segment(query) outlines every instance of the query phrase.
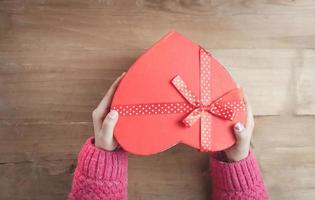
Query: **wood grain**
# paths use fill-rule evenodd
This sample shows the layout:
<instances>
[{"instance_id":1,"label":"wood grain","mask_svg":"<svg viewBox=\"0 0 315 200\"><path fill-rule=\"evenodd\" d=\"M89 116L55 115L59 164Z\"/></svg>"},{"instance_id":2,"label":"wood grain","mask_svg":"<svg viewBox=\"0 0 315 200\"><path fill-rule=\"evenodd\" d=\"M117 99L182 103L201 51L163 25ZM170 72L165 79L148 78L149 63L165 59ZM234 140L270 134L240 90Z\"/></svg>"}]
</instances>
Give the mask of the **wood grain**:
<instances>
[{"instance_id":1,"label":"wood grain","mask_svg":"<svg viewBox=\"0 0 315 200\"><path fill-rule=\"evenodd\" d=\"M40 56L41 62L40 63L29 65L28 61L20 60L20 65L16 67L11 67L12 63L2 65L3 72L1 77L3 81L0 91L5 94L0 109L0 119L5 120L34 121L35 120L55 121L86 122L90 120L90 112L97 104L115 77L116 77L132 63L130 56L120 51L121 59L126 61L121 62L122 69L114 67L121 65L114 61L119 59L118 52L105 54L92 55L88 54L83 57L76 55L68 56L67 61L55 61L51 58L44 59ZM291 83L292 75L291 73L294 69L295 60L298 56L295 51L289 50L275 50L269 49L263 50L231 49L214 49L210 50L226 67L232 74L235 79L246 91L253 105L255 115L277 115L286 109L286 105L290 99L288 88ZM13 58L3 58L9 62L10 59L19 60L18 56ZM97 63L87 67L88 62ZM104 60L98 64L97 60ZM39 59L37 56L31 59Z\"/></svg>"},{"instance_id":2,"label":"wood grain","mask_svg":"<svg viewBox=\"0 0 315 200\"><path fill-rule=\"evenodd\" d=\"M161 1L139 0L45 0L1 0L0 5L0 199L65 199L70 187L77 154L86 138L92 135L91 113L112 82L122 71L126 71L136 58L163 35L172 30L176 30L211 51L226 67L245 90L251 102L256 118L256 125L253 144L264 175L271 199L306 200L314 199L315 193L314 179L315 175L315 147L314 143L315 85L315 2L307 0L290 1L282 0L269 1L265 0L253 1L245 0L197 0ZM179 145L163 153L146 157L130 155L129 176L129 200L151 199L167 200L176 199L210 199L210 185L208 163L208 156L183 145Z\"/></svg>"},{"instance_id":3,"label":"wood grain","mask_svg":"<svg viewBox=\"0 0 315 200\"><path fill-rule=\"evenodd\" d=\"M313 117L282 117L264 117L256 119L256 126L253 141L256 152L258 158L272 199L313 199L315 192L315 185L313 180L315 176L315 170L314 166L315 158L315 147L313 142L315 138L314 126L315 118Z\"/></svg>"},{"instance_id":4,"label":"wood grain","mask_svg":"<svg viewBox=\"0 0 315 200\"><path fill-rule=\"evenodd\" d=\"M89 126L72 124L73 125L48 127L41 125L42 130L53 130L60 133L56 138L49 143L50 131L46 134L37 136L37 141L43 141L42 146L33 149L32 159L22 155L28 153L28 146L38 146L31 138L35 139L35 134L38 128L29 128L27 132L29 141L24 141L25 135L15 136L16 142L1 138L2 144L9 143L14 146L18 144L19 148L12 148L5 151L1 148L1 158L7 156L13 159L1 160L0 169L0 178L1 182L0 187L4 192L0 194L0 199L6 199L14 197L16 199L42 199L65 198L70 188L72 174L76 164L75 157L87 135L83 135L71 142L69 137L75 132L82 133L89 129ZM313 142L315 138L314 130L315 118L301 116L297 117L266 116L255 118L255 129L253 137L253 145L265 179L271 199L312 199L314 195L315 157L315 148ZM160 154L149 156L141 156L129 155L129 199L209 199L211 180L209 180L208 155L202 154L191 148L184 145L178 145ZM68 133L61 136L64 131Z\"/></svg>"},{"instance_id":5,"label":"wood grain","mask_svg":"<svg viewBox=\"0 0 315 200\"><path fill-rule=\"evenodd\" d=\"M303 58L299 66L296 71L297 76L296 83L297 81L296 89L297 97L296 104L297 104L296 108L295 113L301 115L314 115L315 113L315 51L311 50L312 49L307 49L300 54Z\"/></svg>"}]
</instances>

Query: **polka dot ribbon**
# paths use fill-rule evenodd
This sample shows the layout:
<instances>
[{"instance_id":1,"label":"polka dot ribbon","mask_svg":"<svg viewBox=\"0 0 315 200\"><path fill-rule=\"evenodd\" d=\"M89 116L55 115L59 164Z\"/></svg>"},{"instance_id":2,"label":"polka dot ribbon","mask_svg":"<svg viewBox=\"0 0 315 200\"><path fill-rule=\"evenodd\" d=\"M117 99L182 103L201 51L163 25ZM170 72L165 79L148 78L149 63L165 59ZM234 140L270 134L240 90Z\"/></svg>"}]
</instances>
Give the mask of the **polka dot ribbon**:
<instances>
[{"instance_id":1,"label":"polka dot ribbon","mask_svg":"<svg viewBox=\"0 0 315 200\"><path fill-rule=\"evenodd\" d=\"M242 92L240 88L236 88L228 92L211 103L211 81L210 77L211 69L211 55L202 48L200 48L200 102L181 77L178 75L173 78L171 82L180 94L185 98L187 102L161 103L140 104L128 105L120 105L112 106L117 112L123 116L138 115L166 114L189 113L183 120L183 122L186 127L190 127L200 119L200 132L201 136L200 151L205 152L211 151L211 114L224 119L233 121L237 112L245 112L245 104L242 97Z\"/></svg>"}]
</instances>

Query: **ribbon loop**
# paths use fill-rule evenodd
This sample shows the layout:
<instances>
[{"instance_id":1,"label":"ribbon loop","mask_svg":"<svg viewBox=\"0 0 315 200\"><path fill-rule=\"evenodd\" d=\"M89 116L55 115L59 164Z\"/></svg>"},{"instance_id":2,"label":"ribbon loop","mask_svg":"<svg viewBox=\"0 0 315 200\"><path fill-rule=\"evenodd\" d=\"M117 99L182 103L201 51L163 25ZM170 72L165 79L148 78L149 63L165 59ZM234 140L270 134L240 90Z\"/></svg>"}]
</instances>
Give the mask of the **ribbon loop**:
<instances>
[{"instance_id":1,"label":"ribbon loop","mask_svg":"<svg viewBox=\"0 0 315 200\"><path fill-rule=\"evenodd\" d=\"M196 97L193 93L188 87L187 85L179 75L177 75L172 79L172 83L182 96L192 105L197 107L199 104Z\"/></svg>"},{"instance_id":2,"label":"ribbon loop","mask_svg":"<svg viewBox=\"0 0 315 200\"><path fill-rule=\"evenodd\" d=\"M245 111L246 107L242 97L242 91L240 88L236 88L228 92L213 102L210 106L210 112L214 115L221 118L233 121L237 112L240 111Z\"/></svg>"},{"instance_id":3,"label":"ribbon loop","mask_svg":"<svg viewBox=\"0 0 315 200\"><path fill-rule=\"evenodd\" d=\"M184 125L188 127L191 127L201 116L201 112L202 114L201 108L196 108L188 114L183 120Z\"/></svg>"},{"instance_id":4,"label":"ribbon loop","mask_svg":"<svg viewBox=\"0 0 315 200\"><path fill-rule=\"evenodd\" d=\"M201 116L201 112L208 112L220 118L233 121L237 111L245 111L245 105L242 99L242 92L240 88L237 88L232 90L220 97L209 105L204 105L199 102L196 97L181 77L178 75L171 81L175 87L184 98L191 104L195 107L184 119L183 122L187 127L191 127Z\"/></svg>"}]
</instances>

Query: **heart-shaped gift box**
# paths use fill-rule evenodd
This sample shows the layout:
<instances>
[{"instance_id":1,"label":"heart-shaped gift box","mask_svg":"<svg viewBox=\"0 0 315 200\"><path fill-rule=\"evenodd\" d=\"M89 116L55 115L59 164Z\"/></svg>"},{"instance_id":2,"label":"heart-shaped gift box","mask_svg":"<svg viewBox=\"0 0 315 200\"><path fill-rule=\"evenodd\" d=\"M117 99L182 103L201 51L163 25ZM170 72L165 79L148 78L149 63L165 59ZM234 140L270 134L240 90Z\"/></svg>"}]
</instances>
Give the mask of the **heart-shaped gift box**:
<instances>
[{"instance_id":1,"label":"heart-shaped gift box","mask_svg":"<svg viewBox=\"0 0 315 200\"><path fill-rule=\"evenodd\" d=\"M143 155L148 155L161 152L179 143L183 143L205 152L222 150L232 146L235 142L233 127L236 122L245 123L246 109L241 88L237 88L237 83L233 80L229 72L208 52L176 32L170 32L148 50L141 55L129 69L124 77L120 82L112 99L111 108L117 110L120 115L114 131L114 136L122 148L131 153Z\"/></svg>"}]
</instances>

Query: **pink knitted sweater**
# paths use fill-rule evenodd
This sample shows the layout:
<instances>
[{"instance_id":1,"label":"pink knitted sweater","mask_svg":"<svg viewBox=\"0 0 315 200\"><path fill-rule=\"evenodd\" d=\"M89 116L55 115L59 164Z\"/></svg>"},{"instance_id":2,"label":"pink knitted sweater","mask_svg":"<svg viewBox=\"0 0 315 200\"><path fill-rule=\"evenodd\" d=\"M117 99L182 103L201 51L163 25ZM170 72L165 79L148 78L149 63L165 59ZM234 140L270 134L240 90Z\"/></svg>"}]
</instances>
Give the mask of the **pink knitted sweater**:
<instances>
[{"instance_id":1,"label":"pink knitted sweater","mask_svg":"<svg viewBox=\"0 0 315 200\"><path fill-rule=\"evenodd\" d=\"M127 196L128 174L127 175L128 161L128 157L126 152L121 149L111 152L100 149L94 146L94 138L89 138L83 147L78 157L78 164L74 174L71 192L68 199L73 200L126 200ZM210 174L212 181L212 200L227 200L231 199L244 200L264 200L268 199L268 195L256 160L253 151L251 150L247 158L238 162L227 162L221 161L220 155L210 156Z\"/></svg>"}]
</instances>

